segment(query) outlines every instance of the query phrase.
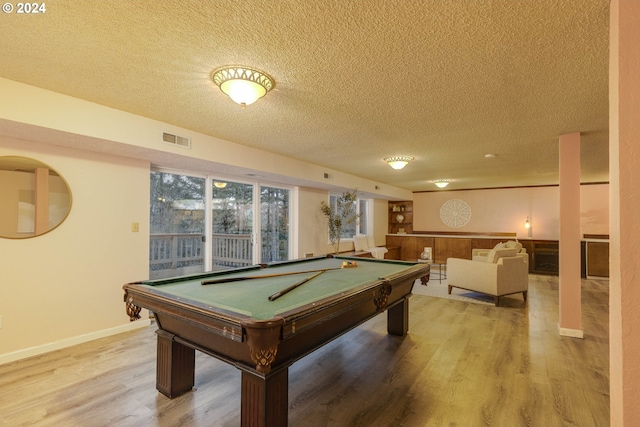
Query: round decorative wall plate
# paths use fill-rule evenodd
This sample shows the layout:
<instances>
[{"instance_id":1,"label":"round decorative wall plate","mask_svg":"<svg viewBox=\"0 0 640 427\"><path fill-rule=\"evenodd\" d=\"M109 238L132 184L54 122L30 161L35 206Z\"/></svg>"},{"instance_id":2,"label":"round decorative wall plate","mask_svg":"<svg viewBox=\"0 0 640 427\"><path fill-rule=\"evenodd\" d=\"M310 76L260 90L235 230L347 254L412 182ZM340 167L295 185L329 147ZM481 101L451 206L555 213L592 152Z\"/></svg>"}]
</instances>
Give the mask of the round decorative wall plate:
<instances>
[{"instance_id":1,"label":"round decorative wall plate","mask_svg":"<svg viewBox=\"0 0 640 427\"><path fill-rule=\"evenodd\" d=\"M404 215L400 214L399 213L396 217L396 221L399 223L402 223L404 220Z\"/></svg>"},{"instance_id":2,"label":"round decorative wall plate","mask_svg":"<svg viewBox=\"0 0 640 427\"><path fill-rule=\"evenodd\" d=\"M442 222L447 226L453 228L458 228L467 224L471 217L471 210L469 206L465 201L458 199L452 199L444 202L440 209L440 217Z\"/></svg>"}]
</instances>

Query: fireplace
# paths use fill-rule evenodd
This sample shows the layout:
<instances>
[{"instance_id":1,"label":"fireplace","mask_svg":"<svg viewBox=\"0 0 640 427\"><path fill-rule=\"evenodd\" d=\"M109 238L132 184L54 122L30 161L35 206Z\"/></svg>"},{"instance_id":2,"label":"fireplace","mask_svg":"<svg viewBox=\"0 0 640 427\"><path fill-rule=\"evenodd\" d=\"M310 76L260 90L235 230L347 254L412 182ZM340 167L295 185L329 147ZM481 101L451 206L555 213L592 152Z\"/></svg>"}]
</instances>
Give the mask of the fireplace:
<instances>
[{"instance_id":1,"label":"fireplace","mask_svg":"<svg viewBox=\"0 0 640 427\"><path fill-rule=\"evenodd\" d=\"M557 275L559 272L559 247L557 242L535 242L533 246L533 251L531 259L532 265L530 269L531 273L546 274L552 274Z\"/></svg>"}]
</instances>

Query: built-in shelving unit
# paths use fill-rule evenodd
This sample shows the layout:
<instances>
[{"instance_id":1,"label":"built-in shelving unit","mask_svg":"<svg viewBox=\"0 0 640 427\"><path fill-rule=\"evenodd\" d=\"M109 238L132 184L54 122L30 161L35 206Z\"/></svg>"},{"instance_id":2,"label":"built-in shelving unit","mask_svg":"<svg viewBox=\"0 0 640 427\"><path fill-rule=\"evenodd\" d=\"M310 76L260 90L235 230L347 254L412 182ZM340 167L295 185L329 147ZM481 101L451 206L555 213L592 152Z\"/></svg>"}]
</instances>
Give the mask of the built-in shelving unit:
<instances>
[{"instance_id":1,"label":"built-in shelving unit","mask_svg":"<svg viewBox=\"0 0 640 427\"><path fill-rule=\"evenodd\" d=\"M395 202L389 202L388 229L388 234L402 234L404 233L409 234L413 233L413 201L397 201Z\"/></svg>"}]
</instances>

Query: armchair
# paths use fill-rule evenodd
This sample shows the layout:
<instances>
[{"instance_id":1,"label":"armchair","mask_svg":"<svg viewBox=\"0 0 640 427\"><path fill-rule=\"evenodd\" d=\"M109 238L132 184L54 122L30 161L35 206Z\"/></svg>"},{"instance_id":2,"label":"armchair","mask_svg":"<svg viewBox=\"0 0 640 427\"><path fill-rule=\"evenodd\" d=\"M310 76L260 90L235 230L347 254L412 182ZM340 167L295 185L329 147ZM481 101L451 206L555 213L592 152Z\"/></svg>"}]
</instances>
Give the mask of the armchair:
<instances>
[{"instance_id":1,"label":"armchair","mask_svg":"<svg viewBox=\"0 0 640 427\"><path fill-rule=\"evenodd\" d=\"M517 248L503 249L492 249L484 260L474 260L451 258L447 259L448 291L450 295L453 287L486 294L493 296L495 305L499 306L499 297L522 292L525 302L527 298L528 286L528 253L519 253Z\"/></svg>"},{"instance_id":2,"label":"armchair","mask_svg":"<svg viewBox=\"0 0 640 427\"><path fill-rule=\"evenodd\" d=\"M523 247L522 243L515 241L511 240L506 242L497 244L493 249L517 249L517 253L526 253L526 248ZM472 260L486 261L489 254L492 249L472 249Z\"/></svg>"}]
</instances>

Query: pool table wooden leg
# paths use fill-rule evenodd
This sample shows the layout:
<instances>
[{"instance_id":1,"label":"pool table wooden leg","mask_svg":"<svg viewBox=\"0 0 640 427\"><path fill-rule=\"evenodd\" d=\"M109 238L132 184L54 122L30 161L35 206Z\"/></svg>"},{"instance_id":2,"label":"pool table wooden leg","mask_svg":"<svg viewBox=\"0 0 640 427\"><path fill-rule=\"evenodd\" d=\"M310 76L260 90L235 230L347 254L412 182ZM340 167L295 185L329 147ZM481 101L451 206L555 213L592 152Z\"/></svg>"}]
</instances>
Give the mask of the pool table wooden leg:
<instances>
[{"instance_id":1,"label":"pool table wooden leg","mask_svg":"<svg viewBox=\"0 0 640 427\"><path fill-rule=\"evenodd\" d=\"M241 427L286 427L288 422L288 367L270 373L265 376L242 370L241 405Z\"/></svg>"},{"instance_id":2,"label":"pool table wooden leg","mask_svg":"<svg viewBox=\"0 0 640 427\"><path fill-rule=\"evenodd\" d=\"M388 333L394 335L403 336L407 335L409 319L409 300L405 297L399 302L387 310L388 322Z\"/></svg>"},{"instance_id":3,"label":"pool table wooden leg","mask_svg":"<svg viewBox=\"0 0 640 427\"><path fill-rule=\"evenodd\" d=\"M156 331L157 337L157 368L156 389L169 398L177 397L191 390L194 384L195 356L195 350L180 343L175 341L175 335L160 329Z\"/></svg>"}]
</instances>

